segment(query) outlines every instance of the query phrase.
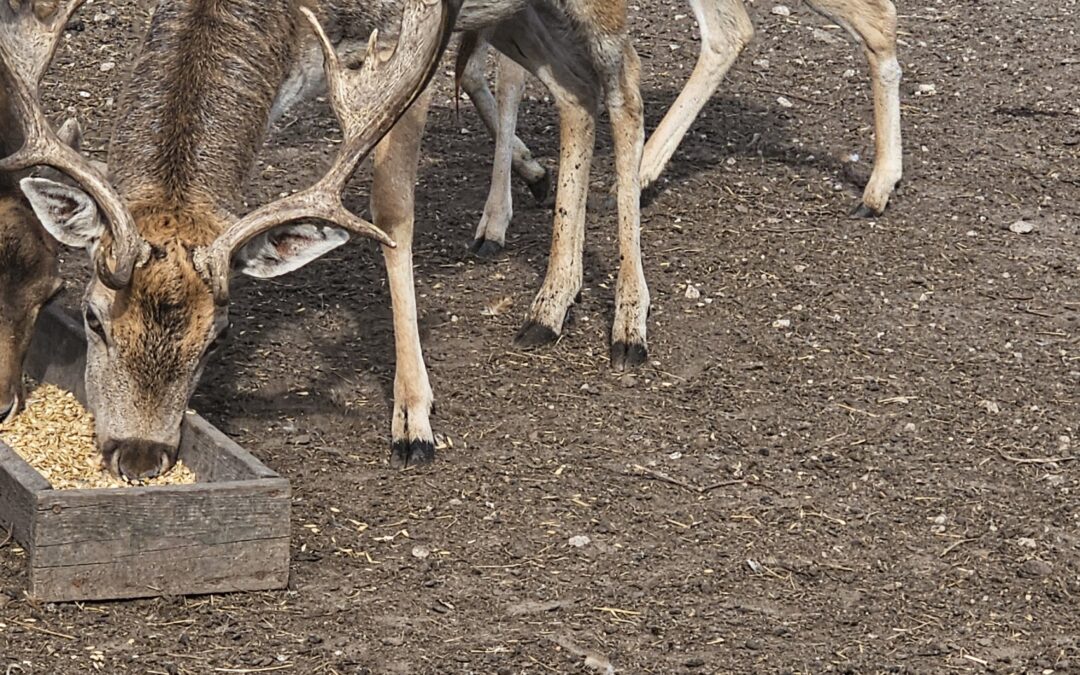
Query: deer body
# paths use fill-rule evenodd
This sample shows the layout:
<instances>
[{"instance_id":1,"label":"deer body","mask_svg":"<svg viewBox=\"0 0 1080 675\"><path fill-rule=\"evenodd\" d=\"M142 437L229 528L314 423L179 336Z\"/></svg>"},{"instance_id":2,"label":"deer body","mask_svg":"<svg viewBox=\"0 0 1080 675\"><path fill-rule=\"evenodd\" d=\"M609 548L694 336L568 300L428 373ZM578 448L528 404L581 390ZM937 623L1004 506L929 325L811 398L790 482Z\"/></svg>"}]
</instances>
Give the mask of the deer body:
<instances>
[{"instance_id":1,"label":"deer body","mask_svg":"<svg viewBox=\"0 0 1080 675\"><path fill-rule=\"evenodd\" d=\"M896 10L891 0L806 0L809 7L846 29L863 48L870 68L874 104L876 153L872 175L852 215L863 217L881 215L902 173L899 84L901 72L896 56ZM546 195L547 173L533 158L527 146L515 136L517 110L522 90L520 73L511 60L501 56L498 62L498 101L490 94L484 72L485 49L482 42L474 52L461 55L461 82L497 143L489 195L471 249L482 257L492 257L504 249L506 232L513 213L509 169L521 175L540 200ZM734 62L753 36L754 30L742 0L688 0L702 34L698 59L690 78L645 145L640 172L643 189L658 180L681 141Z\"/></svg>"}]
</instances>

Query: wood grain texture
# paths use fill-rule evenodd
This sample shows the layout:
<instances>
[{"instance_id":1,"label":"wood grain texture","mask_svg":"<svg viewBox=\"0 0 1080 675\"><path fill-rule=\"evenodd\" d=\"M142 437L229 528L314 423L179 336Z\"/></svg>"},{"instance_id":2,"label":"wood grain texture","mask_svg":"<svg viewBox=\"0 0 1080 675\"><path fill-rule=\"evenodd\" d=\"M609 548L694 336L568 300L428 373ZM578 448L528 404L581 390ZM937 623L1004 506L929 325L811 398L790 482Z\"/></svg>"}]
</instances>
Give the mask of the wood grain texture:
<instances>
[{"instance_id":1,"label":"wood grain texture","mask_svg":"<svg viewBox=\"0 0 1080 675\"><path fill-rule=\"evenodd\" d=\"M34 519L38 492L50 489L47 480L36 471L8 446L0 441L0 525L9 530L14 538L26 548L32 540Z\"/></svg>"},{"instance_id":2,"label":"wood grain texture","mask_svg":"<svg viewBox=\"0 0 1080 675\"><path fill-rule=\"evenodd\" d=\"M259 478L275 478L277 474L202 417L197 415L190 414L185 416L183 423L180 450L180 457L196 474L201 482L212 482L229 481Z\"/></svg>"}]
</instances>

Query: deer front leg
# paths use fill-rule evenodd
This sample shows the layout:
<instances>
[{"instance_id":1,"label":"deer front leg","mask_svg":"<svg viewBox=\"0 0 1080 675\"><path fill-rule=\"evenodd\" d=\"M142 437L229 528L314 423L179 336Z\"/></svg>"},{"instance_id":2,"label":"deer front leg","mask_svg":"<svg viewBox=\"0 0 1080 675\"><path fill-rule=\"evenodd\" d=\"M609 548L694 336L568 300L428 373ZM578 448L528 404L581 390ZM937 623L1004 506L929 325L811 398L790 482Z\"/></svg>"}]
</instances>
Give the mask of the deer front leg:
<instances>
[{"instance_id":1,"label":"deer front leg","mask_svg":"<svg viewBox=\"0 0 1080 675\"><path fill-rule=\"evenodd\" d=\"M902 145L899 89L902 73L897 57L896 48L897 15L894 4L888 0L807 0L812 8L844 28L862 44L869 64L874 102L875 132L875 158L871 178L865 187L862 200L852 211L852 217L874 217L883 213L895 187L902 178Z\"/></svg>"},{"instance_id":2,"label":"deer front leg","mask_svg":"<svg viewBox=\"0 0 1080 675\"><path fill-rule=\"evenodd\" d=\"M520 347L532 347L555 342L561 333L567 313L580 292L583 280L583 249L589 176L595 141L595 105L583 104L580 99L563 90L555 80L544 81L558 101L560 117L560 160L551 251L545 281L530 308L526 322L514 340Z\"/></svg>"},{"instance_id":3,"label":"deer front leg","mask_svg":"<svg viewBox=\"0 0 1080 675\"><path fill-rule=\"evenodd\" d=\"M620 263L616 289L615 315L611 338L610 360L612 368L619 371L641 365L647 358L646 323L651 302L643 270L640 240L640 197L641 185L639 176L644 142L643 105L639 89L640 61L631 44L627 42L623 50L620 68L615 79L607 88L607 104L612 125L617 179Z\"/></svg>"},{"instance_id":4,"label":"deer front leg","mask_svg":"<svg viewBox=\"0 0 1080 675\"><path fill-rule=\"evenodd\" d=\"M655 131L650 135L645 146L641 169L641 184L644 189L658 179L698 115L714 93L733 63L754 35L753 25L741 0L689 0L699 26L701 42L697 63L689 79Z\"/></svg>"},{"instance_id":5,"label":"deer front leg","mask_svg":"<svg viewBox=\"0 0 1080 675\"><path fill-rule=\"evenodd\" d=\"M514 154L515 132L520 102L525 84L525 71L508 57L498 54L498 82L497 87L498 121L495 136L495 154L490 188L483 215L477 229L471 250L481 258L492 258L502 251L505 245L506 232L513 215L513 200L510 177Z\"/></svg>"},{"instance_id":6,"label":"deer front leg","mask_svg":"<svg viewBox=\"0 0 1080 675\"><path fill-rule=\"evenodd\" d=\"M431 94L424 93L377 147L375 153L371 205L374 222L395 240L397 248L383 248L392 299L396 362L395 368L391 466L400 468L433 462L435 455L434 438L430 422L433 398L420 343L413 272L412 245L414 222L414 195L420 146Z\"/></svg>"}]
</instances>

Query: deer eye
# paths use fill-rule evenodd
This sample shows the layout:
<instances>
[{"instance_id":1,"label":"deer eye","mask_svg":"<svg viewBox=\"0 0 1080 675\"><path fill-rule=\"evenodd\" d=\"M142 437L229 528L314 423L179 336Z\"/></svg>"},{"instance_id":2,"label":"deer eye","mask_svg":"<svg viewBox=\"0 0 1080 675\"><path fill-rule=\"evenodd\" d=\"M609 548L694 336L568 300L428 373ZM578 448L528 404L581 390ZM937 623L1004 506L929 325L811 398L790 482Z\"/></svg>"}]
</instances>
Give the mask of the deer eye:
<instances>
[{"instance_id":1,"label":"deer eye","mask_svg":"<svg viewBox=\"0 0 1080 675\"><path fill-rule=\"evenodd\" d=\"M100 337L104 341L106 338L104 329L102 323L94 309L87 307L84 313L85 323L88 329L92 331Z\"/></svg>"}]
</instances>

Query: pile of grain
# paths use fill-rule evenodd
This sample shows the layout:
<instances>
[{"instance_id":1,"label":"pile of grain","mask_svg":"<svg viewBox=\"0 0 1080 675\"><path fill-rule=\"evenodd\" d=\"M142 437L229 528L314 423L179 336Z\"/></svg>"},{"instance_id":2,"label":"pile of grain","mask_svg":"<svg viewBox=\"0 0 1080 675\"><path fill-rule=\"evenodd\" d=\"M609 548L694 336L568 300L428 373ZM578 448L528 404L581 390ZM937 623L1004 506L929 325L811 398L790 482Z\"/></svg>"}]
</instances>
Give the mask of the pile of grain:
<instances>
[{"instance_id":1,"label":"pile of grain","mask_svg":"<svg viewBox=\"0 0 1080 675\"><path fill-rule=\"evenodd\" d=\"M103 467L100 454L95 447L93 418L71 393L48 383L34 387L31 383L26 410L7 423L0 424L0 439L45 477L54 489L107 488L125 487L131 484L114 476ZM164 475L140 484L149 485L173 485L194 483L197 479L189 468L179 463Z\"/></svg>"}]
</instances>

